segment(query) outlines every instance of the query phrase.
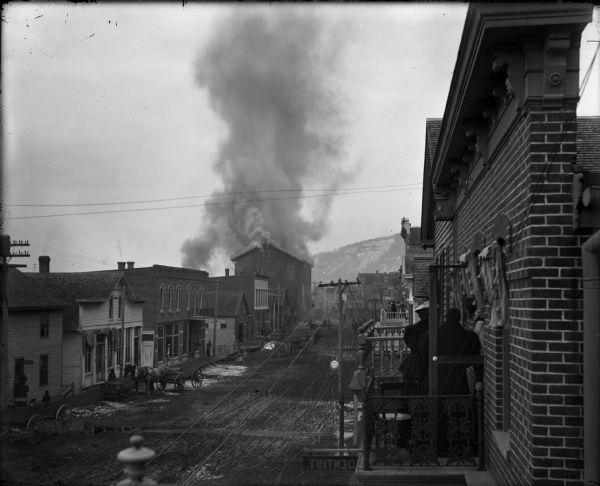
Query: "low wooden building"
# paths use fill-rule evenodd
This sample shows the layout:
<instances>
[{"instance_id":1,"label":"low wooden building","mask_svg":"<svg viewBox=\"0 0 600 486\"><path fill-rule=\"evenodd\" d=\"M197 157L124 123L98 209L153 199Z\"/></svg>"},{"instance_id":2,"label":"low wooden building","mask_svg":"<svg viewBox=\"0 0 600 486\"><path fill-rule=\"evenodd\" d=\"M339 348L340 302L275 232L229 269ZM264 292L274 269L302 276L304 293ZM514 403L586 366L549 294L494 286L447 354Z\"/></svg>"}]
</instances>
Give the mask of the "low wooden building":
<instances>
[{"instance_id":1,"label":"low wooden building","mask_svg":"<svg viewBox=\"0 0 600 486\"><path fill-rule=\"evenodd\" d=\"M211 342L211 351L217 357L228 355L234 350L234 345L244 343L243 339L251 314L243 292L239 291L216 291L207 293L204 302L204 307L198 313L205 324L206 332L205 343Z\"/></svg>"}]
</instances>

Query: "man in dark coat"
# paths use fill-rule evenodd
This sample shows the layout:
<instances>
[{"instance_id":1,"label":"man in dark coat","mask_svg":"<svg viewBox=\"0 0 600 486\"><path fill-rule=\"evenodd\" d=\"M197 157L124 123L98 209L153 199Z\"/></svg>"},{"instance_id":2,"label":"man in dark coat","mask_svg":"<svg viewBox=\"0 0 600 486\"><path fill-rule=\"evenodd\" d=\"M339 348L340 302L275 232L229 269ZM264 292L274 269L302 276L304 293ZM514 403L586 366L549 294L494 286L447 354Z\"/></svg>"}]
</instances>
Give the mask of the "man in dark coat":
<instances>
[{"instance_id":1,"label":"man in dark coat","mask_svg":"<svg viewBox=\"0 0 600 486\"><path fill-rule=\"evenodd\" d=\"M459 310L455 308L449 308L446 321L440 327L438 333L438 355L442 356L446 355L457 356L479 355L481 348L479 337L474 332L464 329L461 324L461 315ZM441 395L465 395L469 394L469 387L466 370L469 365L461 364L445 364L438 366L438 393Z\"/></svg>"},{"instance_id":2,"label":"man in dark coat","mask_svg":"<svg viewBox=\"0 0 600 486\"><path fill-rule=\"evenodd\" d=\"M424 302L415 309L415 313L419 316L419 321L405 329L403 338L407 346L410 350L410 354L401 364L399 370L403 375L404 381L418 383L419 390L423 390L427 379L427 367L428 361L427 352L427 348L423 348L420 344L422 337L428 333L429 325L429 302Z\"/></svg>"}]
</instances>

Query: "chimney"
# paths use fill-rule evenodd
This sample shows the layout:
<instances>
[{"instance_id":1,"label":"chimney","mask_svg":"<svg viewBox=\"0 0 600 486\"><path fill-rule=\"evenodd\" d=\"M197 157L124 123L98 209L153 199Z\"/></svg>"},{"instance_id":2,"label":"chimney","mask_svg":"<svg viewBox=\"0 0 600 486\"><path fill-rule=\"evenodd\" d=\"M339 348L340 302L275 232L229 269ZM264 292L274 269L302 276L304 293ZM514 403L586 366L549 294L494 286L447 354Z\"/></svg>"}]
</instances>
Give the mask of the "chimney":
<instances>
[{"instance_id":1,"label":"chimney","mask_svg":"<svg viewBox=\"0 0 600 486\"><path fill-rule=\"evenodd\" d=\"M132 261L128 261L127 264L127 269L130 270L134 269L134 263L136 263Z\"/></svg>"},{"instance_id":2,"label":"chimney","mask_svg":"<svg viewBox=\"0 0 600 486\"><path fill-rule=\"evenodd\" d=\"M229 277L229 268L226 268L225 271L225 276L228 277Z\"/></svg>"},{"instance_id":3,"label":"chimney","mask_svg":"<svg viewBox=\"0 0 600 486\"><path fill-rule=\"evenodd\" d=\"M118 264L118 270L125 270L125 264L127 263L123 262L117 262Z\"/></svg>"},{"instance_id":4,"label":"chimney","mask_svg":"<svg viewBox=\"0 0 600 486\"><path fill-rule=\"evenodd\" d=\"M51 260L49 256L39 256L38 260L39 264L39 273L50 273L50 260Z\"/></svg>"}]
</instances>

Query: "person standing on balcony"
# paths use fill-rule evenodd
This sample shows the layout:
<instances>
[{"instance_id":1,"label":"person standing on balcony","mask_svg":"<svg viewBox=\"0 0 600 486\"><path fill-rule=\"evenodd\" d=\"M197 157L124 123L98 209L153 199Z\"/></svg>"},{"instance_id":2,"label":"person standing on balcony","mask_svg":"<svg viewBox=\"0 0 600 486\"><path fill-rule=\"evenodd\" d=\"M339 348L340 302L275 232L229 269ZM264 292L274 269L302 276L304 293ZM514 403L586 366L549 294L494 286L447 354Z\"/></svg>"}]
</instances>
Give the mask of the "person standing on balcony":
<instances>
[{"instance_id":1,"label":"person standing on balcony","mask_svg":"<svg viewBox=\"0 0 600 486\"><path fill-rule=\"evenodd\" d=\"M455 308L449 308L446 321L440 326L438 334L438 355L443 356L464 356L479 355L481 350L480 338L472 331L464 329L461 323L461 314L459 310ZM446 364L442 365L438 365L438 393L441 395L467 395L470 393L467 375L467 369L470 365L460 364ZM479 366L477 375L481 373ZM480 380L480 376L475 377Z\"/></svg>"},{"instance_id":2,"label":"person standing on balcony","mask_svg":"<svg viewBox=\"0 0 600 486\"><path fill-rule=\"evenodd\" d=\"M425 392L427 385L427 366L428 360L427 353L427 349L420 345L424 336L428 334L429 324L429 302L427 301L416 307L415 311L419 318L418 322L406 328L404 332L404 340L410 352L400 365L399 370L402 373L404 381L414 383L419 392Z\"/></svg>"}]
</instances>

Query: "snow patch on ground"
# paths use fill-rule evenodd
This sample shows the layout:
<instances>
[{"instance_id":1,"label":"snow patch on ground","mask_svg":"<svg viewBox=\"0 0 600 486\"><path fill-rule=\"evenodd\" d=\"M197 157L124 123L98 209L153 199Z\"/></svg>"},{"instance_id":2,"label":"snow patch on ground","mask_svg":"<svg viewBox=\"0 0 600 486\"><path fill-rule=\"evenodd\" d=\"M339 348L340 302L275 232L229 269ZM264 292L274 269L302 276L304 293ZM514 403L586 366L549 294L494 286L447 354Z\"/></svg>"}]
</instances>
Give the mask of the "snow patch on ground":
<instances>
[{"instance_id":1,"label":"snow patch on ground","mask_svg":"<svg viewBox=\"0 0 600 486\"><path fill-rule=\"evenodd\" d=\"M101 418L110 416L120 410L132 408L131 404L125 403L105 401L100 401L100 402L82 407L73 408L71 411L71 415L75 418Z\"/></svg>"}]
</instances>

